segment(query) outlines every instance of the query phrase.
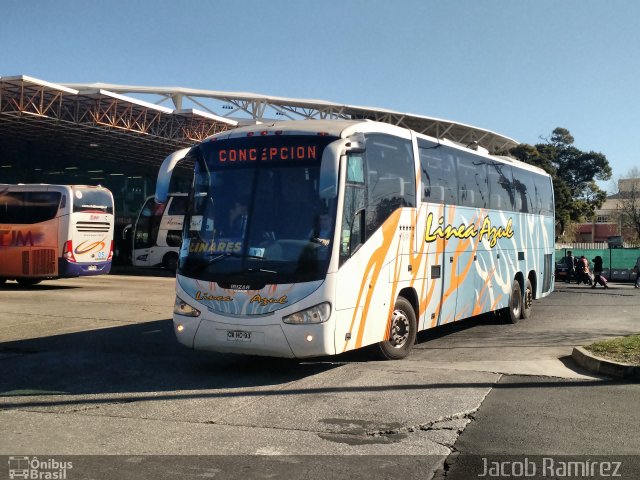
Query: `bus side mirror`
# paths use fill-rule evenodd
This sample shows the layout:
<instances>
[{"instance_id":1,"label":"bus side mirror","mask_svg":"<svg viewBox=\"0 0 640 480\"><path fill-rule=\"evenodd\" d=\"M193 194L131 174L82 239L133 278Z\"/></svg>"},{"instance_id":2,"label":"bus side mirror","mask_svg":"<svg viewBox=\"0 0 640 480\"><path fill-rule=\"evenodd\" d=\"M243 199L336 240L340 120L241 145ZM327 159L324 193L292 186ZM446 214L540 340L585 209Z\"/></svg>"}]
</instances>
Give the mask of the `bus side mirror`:
<instances>
[{"instance_id":1,"label":"bus side mirror","mask_svg":"<svg viewBox=\"0 0 640 480\"><path fill-rule=\"evenodd\" d=\"M163 162L159 170L156 186L155 198L155 202L159 204L163 204L167 202L170 184L173 170L176 164L186 156L191 147L179 150L167 156Z\"/></svg>"},{"instance_id":2,"label":"bus side mirror","mask_svg":"<svg viewBox=\"0 0 640 480\"><path fill-rule=\"evenodd\" d=\"M340 139L331 143L324 149L321 162L319 185L319 195L321 199L332 199L337 197L337 191L339 167L339 160L345 149L346 144L348 143L348 139Z\"/></svg>"},{"instance_id":3,"label":"bus side mirror","mask_svg":"<svg viewBox=\"0 0 640 480\"><path fill-rule=\"evenodd\" d=\"M319 195L321 199L331 199L337 197L337 191L340 157L348 151L354 151L363 152L365 148L364 134L358 133L345 138L337 140L331 143L324 149L321 162L319 185Z\"/></svg>"}]
</instances>

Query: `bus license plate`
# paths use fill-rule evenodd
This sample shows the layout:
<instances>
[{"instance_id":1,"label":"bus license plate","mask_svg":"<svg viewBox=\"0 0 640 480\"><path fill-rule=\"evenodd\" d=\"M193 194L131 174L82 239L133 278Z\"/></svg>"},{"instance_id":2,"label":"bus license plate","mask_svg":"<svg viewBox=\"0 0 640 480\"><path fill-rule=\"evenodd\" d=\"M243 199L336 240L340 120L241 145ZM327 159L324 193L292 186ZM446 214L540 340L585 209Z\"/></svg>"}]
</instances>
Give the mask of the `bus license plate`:
<instances>
[{"instance_id":1,"label":"bus license plate","mask_svg":"<svg viewBox=\"0 0 640 480\"><path fill-rule=\"evenodd\" d=\"M227 333L227 341L246 342L251 342L251 331L233 330L228 330Z\"/></svg>"},{"instance_id":2,"label":"bus license plate","mask_svg":"<svg viewBox=\"0 0 640 480\"><path fill-rule=\"evenodd\" d=\"M89 266L88 267L88 271L95 271L97 270L97 266L95 265L91 265Z\"/></svg>"}]
</instances>

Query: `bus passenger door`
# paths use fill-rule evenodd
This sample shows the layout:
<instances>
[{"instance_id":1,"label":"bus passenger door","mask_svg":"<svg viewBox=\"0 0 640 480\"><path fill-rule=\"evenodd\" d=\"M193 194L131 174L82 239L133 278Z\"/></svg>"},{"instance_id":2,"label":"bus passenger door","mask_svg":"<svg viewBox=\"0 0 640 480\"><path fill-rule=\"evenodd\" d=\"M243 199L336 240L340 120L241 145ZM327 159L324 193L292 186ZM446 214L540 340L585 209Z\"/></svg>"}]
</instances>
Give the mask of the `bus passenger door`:
<instances>
[{"instance_id":1,"label":"bus passenger door","mask_svg":"<svg viewBox=\"0 0 640 480\"><path fill-rule=\"evenodd\" d=\"M152 266L156 264L155 253L156 241L161 218L163 212L156 212L156 205L153 198L149 198L145 203L136 222L133 241L132 262L133 266Z\"/></svg>"}]
</instances>

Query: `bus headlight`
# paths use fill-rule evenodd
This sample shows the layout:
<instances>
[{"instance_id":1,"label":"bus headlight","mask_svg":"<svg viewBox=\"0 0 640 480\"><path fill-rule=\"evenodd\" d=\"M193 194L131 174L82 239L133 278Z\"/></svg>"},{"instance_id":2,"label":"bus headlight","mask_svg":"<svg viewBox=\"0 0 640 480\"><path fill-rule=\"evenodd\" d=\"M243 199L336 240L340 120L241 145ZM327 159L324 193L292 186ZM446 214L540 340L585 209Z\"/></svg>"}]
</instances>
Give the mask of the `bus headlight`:
<instances>
[{"instance_id":1,"label":"bus headlight","mask_svg":"<svg viewBox=\"0 0 640 480\"><path fill-rule=\"evenodd\" d=\"M330 303L326 302L282 318L283 322L289 324L313 324L325 322L330 318L331 308Z\"/></svg>"},{"instance_id":2,"label":"bus headlight","mask_svg":"<svg viewBox=\"0 0 640 480\"><path fill-rule=\"evenodd\" d=\"M200 311L194 308L185 302L180 298L176 296L173 313L175 314L192 317L196 317L200 315Z\"/></svg>"}]
</instances>

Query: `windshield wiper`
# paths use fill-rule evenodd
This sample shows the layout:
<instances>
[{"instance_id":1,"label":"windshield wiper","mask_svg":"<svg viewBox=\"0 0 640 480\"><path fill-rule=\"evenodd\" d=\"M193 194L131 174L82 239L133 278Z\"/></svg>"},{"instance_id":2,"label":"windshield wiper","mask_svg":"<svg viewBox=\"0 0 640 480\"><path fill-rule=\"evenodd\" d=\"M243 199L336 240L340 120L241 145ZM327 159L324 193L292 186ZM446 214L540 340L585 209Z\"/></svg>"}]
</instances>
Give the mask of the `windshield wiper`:
<instances>
[{"instance_id":1,"label":"windshield wiper","mask_svg":"<svg viewBox=\"0 0 640 480\"><path fill-rule=\"evenodd\" d=\"M244 271L249 272L256 272L274 274L278 274L278 272L277 271L260 268L248 268Z\"/></svg>"},{"instance_id":2,"label":"windshield wiper","mask_svg":"<svg viewBox=\"0 0 640 480\"><path fill-rule=\"evenodd\" d=\"M198 273L207 268L213 264L231 257L236 258L245 258L263 260L263 258L259 256L253 255L249 255L243 256L242 254L233 252L226 252L213 256L192 268L191 273ZM276 274L277 272L268 270L258 269L246 269L251 272L258 271Z\"/></svg>"},{"instance_id":3,"label":"windshield wiper","mask_svg":"<svg viewBox=\"0 0 640 480\"><path fill-rule=\"evenodd\" d=\"M239 254L230 252L226 252L215 256L212 256L205 261L196 265L190 269L190 274L195 274L200 272L204 270L213 264L231 257L241 258L242 256Z\"/></svg>"}]
</instances>

